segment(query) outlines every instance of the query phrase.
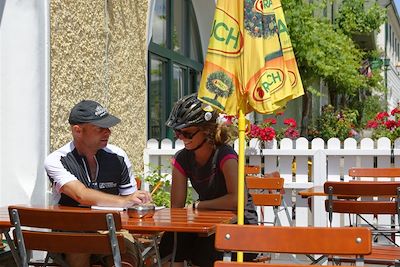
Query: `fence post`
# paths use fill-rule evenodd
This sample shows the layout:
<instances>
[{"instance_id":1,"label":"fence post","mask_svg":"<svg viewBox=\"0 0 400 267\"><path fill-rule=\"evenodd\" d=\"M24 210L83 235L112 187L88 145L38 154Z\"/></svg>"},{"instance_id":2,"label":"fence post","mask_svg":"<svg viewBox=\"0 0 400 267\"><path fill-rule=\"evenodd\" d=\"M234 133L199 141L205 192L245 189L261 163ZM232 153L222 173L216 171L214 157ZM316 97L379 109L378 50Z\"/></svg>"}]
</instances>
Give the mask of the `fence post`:
<instances>
[{"instance_id":1,"label":"fence post","mask_svg":"<svg viewBox=\"0 0 400 267\"><path fill-rule=\"evenodd\" d=\"M327 161L326 163L327 157L325 151L324 153L325 145L323 140L319 138L312 140L312 149L316 151L314 155L313 168L313 178L314 186L323 186L323 185L327 178ZM326 218L327 218L325 210L324 203L325 197L314 197L312 202L313 226L326 226Z\"/></svg>"},{"instance_id":2,"label":"fence post","mask_svg":"<svg viewBox=\"0 0 400 267\"><path fill-rule=\"evenodd\" d=\"M152 156L154 156L154 151L152 154L152 150L159 150L159 144L158 140L154 139L150 139L147 142L145 150L144 148L143 159L144 163L143 172L143 178L142 183L144 186L143 190L149 191L149 185L148 183L144 181L144 179L146 176L146 175L150 173L150 163L154 163L154 160L151 159ZM158 163L158 159L157 158L156 164ZM158 155L155 156L158 157Z\"/></svg>"}]
</instances>

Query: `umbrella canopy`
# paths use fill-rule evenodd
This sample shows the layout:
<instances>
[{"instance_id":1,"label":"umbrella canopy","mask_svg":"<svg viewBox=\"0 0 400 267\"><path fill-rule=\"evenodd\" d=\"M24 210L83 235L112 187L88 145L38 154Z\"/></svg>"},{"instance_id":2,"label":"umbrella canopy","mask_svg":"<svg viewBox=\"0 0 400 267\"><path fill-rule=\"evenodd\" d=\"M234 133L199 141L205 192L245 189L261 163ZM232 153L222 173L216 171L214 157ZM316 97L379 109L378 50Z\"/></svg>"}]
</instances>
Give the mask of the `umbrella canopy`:
<instances>
[{"instance_id":1,"label":"umbrella canopy","mask_svg":"<svg viewBox=\"0 0 400 267\"><path fill-rule=\"evenodd\" d=\"M199 90L199 99L229 115L237 115L242 104L243 112L247 113L254 110L264 114L271 113L285 106L288 101L302 95L304 92L286 25L282 8L279 0L243 0L239 1L219 0L216 8L207 55Z\"/></svg>"},{"instance_id":2,"label":"umbrella canopy","mask_svg":"<svg viewBox=\"0 0 400 267\"><path fill-rule=\"evenodd\" d=\"M198 98L211 106L228 115L237 115L239 119L238 127L239 133L238 186L238 224L244 224L244 182L245 138L245 114L249 112L254 111L264 114L271 113L282 108L288 101L304 94L303 87L286 25L280 0L218 0L216 7L206 59L198 92ZM243 261L242 254L238 253L238 261Z\"/></svg>"}]
</instances>

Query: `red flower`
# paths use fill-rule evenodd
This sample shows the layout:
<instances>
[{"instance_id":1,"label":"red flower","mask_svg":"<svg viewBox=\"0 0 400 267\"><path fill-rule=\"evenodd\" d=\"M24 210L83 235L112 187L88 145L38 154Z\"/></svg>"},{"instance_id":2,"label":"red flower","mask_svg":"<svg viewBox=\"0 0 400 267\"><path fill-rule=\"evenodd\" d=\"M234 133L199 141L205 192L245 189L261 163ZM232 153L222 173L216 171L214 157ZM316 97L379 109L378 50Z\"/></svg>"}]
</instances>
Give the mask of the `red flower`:
<instances>
[{"instance_id":1,"label":"red flower","mask_svg":"<svg viewBox=\"0 0 400 267\"><path fill-rule=\"evenodd\" d=\"M226 122L225 123L229 125L234 123L233 122L233 121L236 117L233 115L224 115L224 117L226 120Z\"/></svg>"},{"instance_id":2,"label":"red flower","mask_svg":"<svg viewBox=\"0 0 400 267\"><path fill-rule=\"evenodd\" d=\"M249 137L252 138L257 138L264 141L269 141L274 139L276 135L275 132L275 130L271 127L260 128L259 126L251 124L251 128L249 133Z\"/></svg>"},{"instance_id":3,"label":"red flower","mask_svg":"<svg viewBox=\"0 0 400 267\"><path fill-rule=\"evenodd\" d=\"M382 111L376 115L374 120L368 121L366 127L373 129L372 136L374 138L387 137L393 142L400 137L400 116L397 114L400 114L400 106L397 106L390 111L390 115L386 112Z\"/></svg>"},{"instance_id":4,"label":"red flower","mask_svg":"<svg viewBox=\"0 0 400 267\"><path fill-rule=\"evenodd\" d=\"M374 129L378 127L379 125L377 124L379 123L374 120L370 120L369 122L368 120L366 127L368 128L372 128Z\"/></svg>"},{"instance_id":5,"label":"red flower","mask_svg":"<svg viewBox=\"0 0 400 267\"><path fill-rule=\"evenodd\" d=\"M259 135L260 129L261 131L260 127L259 127L256 125L252 124L250 128L250 130L249 134L251 138L257 138Z\"/></svg>"},{"instance_id":6,"label":"red flower","mask_svg":"<svg viewBox=\"0 0 400 267\"><path fill-rule=\"evenodd\" d=\"M264 141L269 141L274 139L275 137L275 130L271 127L267 127L263 129L262 129L259 134L259 138Z\"/></svg>"},{"instance_id":7,"label":"red flower","mask_svg":"<svg viewBox=\"0 0 400 267\"><path fill-rule=\"evenodd\" d=\"M296 121L292 118L287 118L289 119L285 119L284 122L285 125L289 125L291 127L295 127L293 128L297 127L297 125Z\"/></svg>"},{"instance_id":8,"label":"red flower","mask_svg":"<svg viewBox=\"0 0 400 267\"><path fill-rule=\"evenodd\" d=\"M395 114L399 114L400 113L400 109L396 107L397 108L395 108L391 111L391 115L394 116Z\"/></svg>"},{"instance_id":9,"label":"red flower","mask_svg":"<svg viewBox=\"0 0 400 267\"><path fill-rule=\"evenodd\" d=\"M393 120L388 120L384 123L386 127L386 128L391 130L395 128L396 128L397 124L397 122Z\"/></svg>"},{"instance_id":10,"label":"red flower","mask_svg":"<svg viewBox=\"0 0 400 267\"><path fill-rule=\"evenodd\" d=\"M267 118L263 120L263 122L258 125L254 124L250 124L249 130L246 133L248 138L256 138L262 141L270 141L275 138L279 140L286 137L292 139L298 138L300 135L296 128L298 123L292 118L285 119L284 122L285 126L276 131L271 125L275 125L277 122L276 117L274 118Z\"/></svg>"},{"instance_id":11,"label":"red flower","mask_svg":"<svg viewBox=\"0 0 400 267\"><path fill-rule=\"evenodd\" d=\"M284 134L285 136L286 137L292 139L298 138L300 136L299 132L295 129L291 127L287 129Z\"/></svg>"},{"instance_id":12,"label":"red flower","mask_svg":"<svg viewBox=\"0 0 400 267\"><path fill-rule=\"evenodd\" d=\"M381 121L385 118L389 117L389 114L386 112L380 112L376 115L375 119L379 121Z\"/></svg>"},{"instance_id":13,"label":"red flower","mask_svg":"<svg viewBox=\"0 0 400 267\"><path fill-rule=\"evenodd\" d=\"M276 119L272 118L267 118L262 121L266 124L271 125L275 125L276 123Z\"/></svg>"}]
</instances>

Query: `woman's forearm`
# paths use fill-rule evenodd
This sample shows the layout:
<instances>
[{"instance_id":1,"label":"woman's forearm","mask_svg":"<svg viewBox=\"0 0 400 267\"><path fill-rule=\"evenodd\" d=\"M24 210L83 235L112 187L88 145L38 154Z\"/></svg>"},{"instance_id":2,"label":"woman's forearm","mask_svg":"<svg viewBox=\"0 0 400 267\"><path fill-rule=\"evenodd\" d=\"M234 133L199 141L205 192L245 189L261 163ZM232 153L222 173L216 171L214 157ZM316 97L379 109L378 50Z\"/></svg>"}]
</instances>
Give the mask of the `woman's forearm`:
<instances>
[{"instance_id":1,"label":"woman's forearm","mask_svg":"<svg viewBox=\"0 0 400 267\"><path fill-rule=\"evenodd\" d=\"M198 209L205 209L226 210L237 210L237 194L233 193L228 194L215 199L209 200L200 201L197 206Z\"/></svg>"}]
</instances>

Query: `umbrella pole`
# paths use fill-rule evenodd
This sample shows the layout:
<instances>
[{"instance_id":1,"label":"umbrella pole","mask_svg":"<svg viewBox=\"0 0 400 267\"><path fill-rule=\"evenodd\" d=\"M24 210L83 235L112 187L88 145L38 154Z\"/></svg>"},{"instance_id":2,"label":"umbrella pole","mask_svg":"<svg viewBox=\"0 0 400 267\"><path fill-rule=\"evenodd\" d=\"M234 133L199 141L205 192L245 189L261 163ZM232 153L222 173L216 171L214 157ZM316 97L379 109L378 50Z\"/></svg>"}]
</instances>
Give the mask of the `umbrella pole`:
<instances>
[{"instance_id":1,"label":"umbrella pole","mask_svg":"<svg viewBox=\"0 0 400 267\"><path fill-rule=\"evenodd\" d=\"M238 225L244 225L244 177L245 155L245 132L246 124L245 115L242 108L240 108L239 111L238 124L239 142L238 165L238 207L237 205L238 210L237 215L238 213ZM237 252L237 262L243 262L243 252Z\"/></svg>"}]
</instances>

